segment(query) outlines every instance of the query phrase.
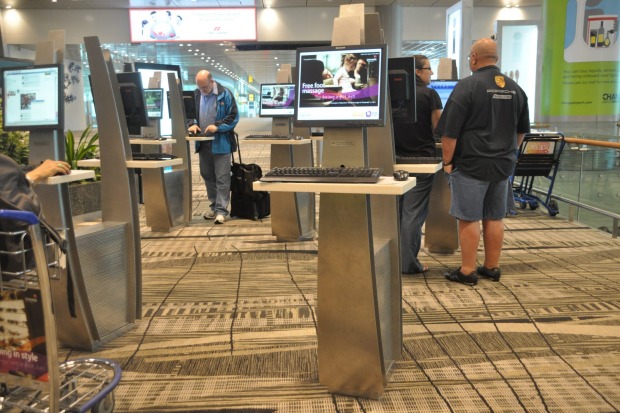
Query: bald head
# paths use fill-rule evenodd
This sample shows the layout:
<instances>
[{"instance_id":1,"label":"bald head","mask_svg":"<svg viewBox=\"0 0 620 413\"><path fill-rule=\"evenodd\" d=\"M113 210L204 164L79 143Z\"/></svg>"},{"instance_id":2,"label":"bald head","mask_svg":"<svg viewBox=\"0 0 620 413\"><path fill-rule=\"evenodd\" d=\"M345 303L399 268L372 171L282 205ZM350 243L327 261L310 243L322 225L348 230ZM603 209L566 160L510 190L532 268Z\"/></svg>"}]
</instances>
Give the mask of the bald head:
<instances>
[{"instance_id":1,"label":"bald head","mask_svg":"<svg viewBox=\"0 0 620 413\"><path fill-rule=\"evenodd\" d=\"M483 38L476 41L471 47L469 56L470 62L470 69L474 72L478 69L486 66L495 65L498 59L497 47L497 43L493 40L489 38Z\"/></svg>"},{"instance_id":2,"label":"bald head","mask_svg":"<svg viewBox=\"0 0 620 413\"><path fill-rule=\"evenodd\" d=\"M196 74L195 81L197 87L203 95L207 95L211 93L213 89L213 81L211 73L207 70L201 70Z\"/></svg>"}]
</instances>

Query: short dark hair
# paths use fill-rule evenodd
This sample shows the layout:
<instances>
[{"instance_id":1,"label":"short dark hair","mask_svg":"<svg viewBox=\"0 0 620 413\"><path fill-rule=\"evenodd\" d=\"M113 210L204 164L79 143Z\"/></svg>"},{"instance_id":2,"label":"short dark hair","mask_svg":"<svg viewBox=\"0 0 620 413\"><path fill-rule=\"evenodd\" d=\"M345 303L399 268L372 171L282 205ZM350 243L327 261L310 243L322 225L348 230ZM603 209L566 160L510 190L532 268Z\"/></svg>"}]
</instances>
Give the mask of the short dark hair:
<instances>
[{"instance_id":1,"label":"short dark hair","mask_svg":"<svg viewBox=\"0 0 620 413\"><path fill-rule=\"evenodd\" d=\"M420 70L424 68L424 61L430 60L424 55L418 54L417 54L413 56L415 61L414 65L416 70L417 69Z\"/></svg>"}]
</instances>

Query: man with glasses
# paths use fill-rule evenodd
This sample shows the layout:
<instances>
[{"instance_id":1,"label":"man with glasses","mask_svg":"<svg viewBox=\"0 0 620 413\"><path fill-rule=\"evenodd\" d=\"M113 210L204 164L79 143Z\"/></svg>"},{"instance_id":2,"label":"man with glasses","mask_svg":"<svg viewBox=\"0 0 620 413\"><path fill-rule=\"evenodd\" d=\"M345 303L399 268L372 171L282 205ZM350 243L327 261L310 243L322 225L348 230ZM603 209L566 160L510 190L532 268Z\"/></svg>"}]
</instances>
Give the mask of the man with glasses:
<instances>
[{"instance_id":1,"label":"man with glasses","mask_svg":"<svg viewBox=\"0 0 620 413\"><path fill-rule=\"evenodd\" d=\"M395 151L398 156L413 157L432 157L436 156L434 132L442 110L442 103L437 91L428 87L433 72L427 57L423 55L414 55L415 80L416 116L417 121L413 123L397 123L393 124L395 144ZM434 174L412 174L416 179L416 186L399 198L401 255L402 274L418 274L428 271L428 266L419 262L418 255L421 248L422 228L428 214L430 196L434 179Z\"/></svg>"},{"instance_id":2,"label":"man with glasses","mask_svg":"<svg viewBox=\"0 0 620 413\"><path fill-rule=\"evenodd\" d=\"M450 212L458 221L458 229L461 252L461 267L445 274L448 280L475 286L479 275L499 282L501 274L499 263L504 237L503 219L507 212L506 195L510 185L509 178L514 169L517 150L525 135L530 132L528 103L526 94L513 80L503 75L496 65L498 59L497 46L493 39L483 38L474 43L468 56L470 68L473 74L458 83L446 104L437 128L442 137L444 171L448 174L452 197ZM477 251L480 239L480 220L482 224L484 248L484 264L477 267Z\"/></svg>"},{"instance_id":3,"label":"man with glasses","mask_svg":"<svg viewBox=\"0 0 620 413\"><path fill-rule=\"evenodd\" d=\"M200 133L214 137L213 141L196 141L196 150L199 154L199 161L200 173L205 182L210 207L204 215L204 219L214 219L214 224L223 224L229 213L227 209L230 199L231 163L231 152L233 152L234 128L239 120L238 108L232 92L213 79L211 73L207 70L200 70L195 78L197 88L194 92L198 119L188 119L188 132L193 135Z\"/></svg>"}]
</instances>

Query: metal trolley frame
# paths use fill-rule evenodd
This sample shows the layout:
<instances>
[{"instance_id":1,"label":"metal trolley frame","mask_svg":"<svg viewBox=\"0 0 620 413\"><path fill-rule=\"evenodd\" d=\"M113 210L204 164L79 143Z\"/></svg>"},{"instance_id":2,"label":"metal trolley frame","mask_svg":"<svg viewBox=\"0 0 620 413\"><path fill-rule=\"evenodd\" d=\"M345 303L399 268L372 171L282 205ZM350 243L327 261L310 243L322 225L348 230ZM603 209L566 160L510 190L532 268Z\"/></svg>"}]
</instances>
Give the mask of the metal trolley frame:
<instances>
[{"instance_id":1,"label":"metal trolley frame","mask_svg":"<svg viewBox=\"0 0 620 413\"><path fill-rule=\"evenodd\" d=\"M559 159L565 144L564 136L557 132L527 133L519 149L514 173L512 179L514 199L523 210L528 206L533 210L541 204L546 207L550 216L558 215L559 210L557 202L551 199L552 192L559 163ZM543 177L549 180L548 190L544 200L532 193L535 177ZM516 177L521 178L517 183Z\"/></svg>"},{"instance_id":2,"label":"metal trolley frame","mask_svg":"<svg viewBox=\"0 0 620 413\"><path fill-rule=\"evenodd\" d=\"M64 257L54 242L47 242L43 235L38 217L31 212L0 210L0 221L8 231L0 231L0 342L0 384L0 412L22 411L27 412L85 412L90 410L94 413L112 412L114 407L114 389L120 380L121 370L118 364L110 360L92 358L73 360L59 364L56 331L51 292L51 283L56 276L56 269L63 265Z\"/></svg>"}]
</instances>

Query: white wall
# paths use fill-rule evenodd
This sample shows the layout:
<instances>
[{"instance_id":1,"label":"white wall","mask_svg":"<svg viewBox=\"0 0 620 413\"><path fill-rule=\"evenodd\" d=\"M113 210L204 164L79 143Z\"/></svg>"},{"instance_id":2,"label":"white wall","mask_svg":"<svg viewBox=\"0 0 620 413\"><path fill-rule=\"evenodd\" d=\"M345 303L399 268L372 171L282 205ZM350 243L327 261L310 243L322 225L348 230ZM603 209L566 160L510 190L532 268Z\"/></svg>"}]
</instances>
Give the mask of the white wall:
<instances>
[{"instance_id":1,"label":"white wall","mask_svg":"<svg viewBox=\"0 0 620 413\"><path fill-rule=\"evenodd\" d=\"M436 7L403 7L403 29L402 40L445 40L445 28L446 8ZM540 20L542 17L541 7L502 8L486 7L474 7L473 15L472 34L472 39L477 39L483 37L488 37L495 33L496 20Z\"/></svg>"},{"instance_id":2,"label":"white wall","mask_svg":"<svg viewBox=\"0 0 620 413\"><path fill-rule=\"evenodd\" d=\"M47 39L49 30L64 29L66 44L81 44L85 36L98 36L101 43L130 43L128 11L124 9L34 10L2 9L1 14L2 20L3 36L7 44L34 44L43 39ZM338 16L339 7L304 7L300 8L257 9L258 38L259 42L283 42L330 41L332 33L333 19ZM403 17L402 40L445 40L445 7L402 7ZM495 21L500 20L541 20L541 7L525 7L514 9L483 7L474 7L474 32L472 38L489 36L495 32ZM366 12L372 12L375 8L366 8Z\"/></svg>"}]
</instances>

